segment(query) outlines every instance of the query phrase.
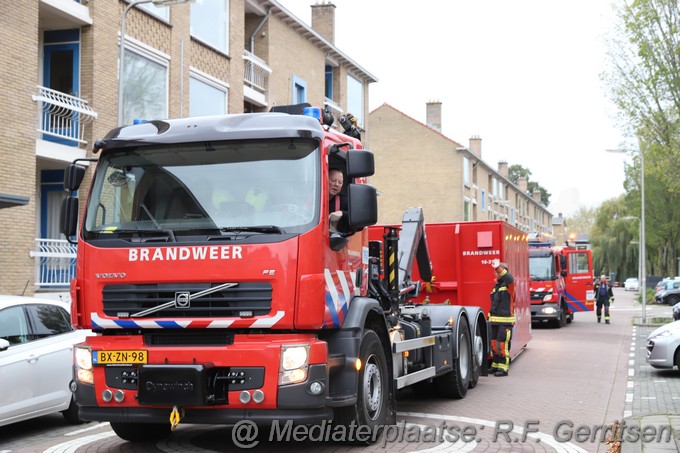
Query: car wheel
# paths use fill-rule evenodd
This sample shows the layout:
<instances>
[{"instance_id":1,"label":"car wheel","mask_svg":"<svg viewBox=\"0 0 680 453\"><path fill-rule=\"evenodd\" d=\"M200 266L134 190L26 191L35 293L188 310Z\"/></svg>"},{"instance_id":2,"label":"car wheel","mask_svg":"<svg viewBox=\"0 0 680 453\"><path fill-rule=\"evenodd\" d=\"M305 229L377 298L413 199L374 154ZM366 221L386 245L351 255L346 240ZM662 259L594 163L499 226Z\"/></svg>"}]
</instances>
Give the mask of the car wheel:
<instances>
[{"instance_id":1,"label":"car wheel","mask_svg":"<svg viewBox=\"0 0 680 453\"><path fill-rule=\"evenodd\" d=\"M680 348L678 348L675 353L674 358L674 364L680 371Z\"/></svg>"},{"instance_id":2,"label":"car wheel","mask_svg":"<svg viewBox=\"0 0 680 453\"><path fill-rule=\"evenodd\" d=\"M669 297L668 295L667 301L668 305L674 306L672 305L674 305L680 301L680 296L676 295L670 295Z\"/></svg>"}]
</instances>

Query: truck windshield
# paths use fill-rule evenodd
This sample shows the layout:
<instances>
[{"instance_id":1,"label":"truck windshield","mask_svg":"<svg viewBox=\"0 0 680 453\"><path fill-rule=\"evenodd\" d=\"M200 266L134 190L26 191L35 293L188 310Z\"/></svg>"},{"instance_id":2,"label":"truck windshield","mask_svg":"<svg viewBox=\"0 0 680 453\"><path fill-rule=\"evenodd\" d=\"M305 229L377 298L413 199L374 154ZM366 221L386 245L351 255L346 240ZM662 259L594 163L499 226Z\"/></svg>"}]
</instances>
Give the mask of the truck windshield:
<instances>
[{"instance_id":1,"label":"truck windshield","mask_svg":"<svg viewBox=\"0 0 680 453\"><path fill-rule=\"evenodd\" d=\"M554 258L551 256L530 256L529 260L530 278L535 281L553 280L556 278Z\"/></svg>"},{"instance_id":2,"label":"truck windshield","mask_svg":"<svg viewBox=\"0 0 680 453\"><path fill-rule=\"evenodd\" d=\"M287 139L232 142L217 142L134 147L110 151L102 156L98 164L86 211L84 234L86 239L124 237L134 238L155 237L177 240L182 236L209 235L232 236L236 234L299 233L309 230L319 221L320 160L316 141Z\"/></svg>"}]
</instances>

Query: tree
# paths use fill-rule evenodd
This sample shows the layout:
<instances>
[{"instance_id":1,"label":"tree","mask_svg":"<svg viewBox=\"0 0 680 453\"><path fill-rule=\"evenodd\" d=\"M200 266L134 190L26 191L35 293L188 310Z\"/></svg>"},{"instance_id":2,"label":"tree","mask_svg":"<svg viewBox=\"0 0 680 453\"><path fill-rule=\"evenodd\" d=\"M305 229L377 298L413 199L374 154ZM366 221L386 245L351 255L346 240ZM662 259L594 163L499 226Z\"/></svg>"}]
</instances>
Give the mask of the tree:
<instances>
[{"instance_id":1,"label":"tree","mask_svg":"<svg viewBox=\"0 0 680 453\"><path fill-rule=\"evenodd\" d=\"M530 181L531 171L523 166L515 164L508 167L508 178L514 185L519 185L519 179L523 178L527 180L527 195L532 196L534 191L537 190L541 192L541 203L545 206L549 205L551 194L546 189L536 182Z\"/></svg>"},{"instance_id":2,"label":"tree","mask_svg":"<svg viewBox=\"0 0 680 453\"><path fill-rule=\"evenodd\" d=\"M674 274L680 239L680 209L671 201L680 195L680 179L675 176L680 153L680 12L677 0L633 0L619 4L617 14L619 23L618 36L609 42L609 55L611 70L603 75L613 101L618 108L622 124L629 135L637 138L637 148L644 157L646 237L648 267L651 273L658 275ZM639 217L640 184L641 178L639 157L635 154L634 164L626 168L626 200L628 205L636 208Z\"/></svg>"},{"instance_id":3,"label":"tree","mask_svg":"<svg viewBox=\"0 0 680 453\"><path fill-rule=\"evenodd\" d=\"M597 275L614 273L616 279L621 281L625 278L638 275L639 261L638 224L635 217L631 217L624 195L617 198L605 201L597 210L590 236L590 241L593 254L593 269Z\"/></svg>"},{"instance_id":4,"label":"tree","mask_svg":"<svg viewBox=\"0 0 680 453\"><path fill-rule=\"evenodd\" d=\"M595 218L598 211L594 208L588 208L581 206L576 213L573 214L568 220L567 226L569 233L584 234L590 237L591 231L595 223Z\"/></svg>"}]
</instances>

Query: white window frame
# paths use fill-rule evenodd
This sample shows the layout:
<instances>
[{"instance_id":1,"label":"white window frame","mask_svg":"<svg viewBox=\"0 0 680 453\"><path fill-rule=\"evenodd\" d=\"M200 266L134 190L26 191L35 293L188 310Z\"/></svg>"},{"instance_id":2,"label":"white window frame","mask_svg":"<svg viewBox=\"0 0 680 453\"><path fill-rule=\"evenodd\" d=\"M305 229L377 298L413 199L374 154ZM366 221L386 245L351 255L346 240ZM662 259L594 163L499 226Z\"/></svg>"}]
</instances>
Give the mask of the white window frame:
<instances>
[{"instance_id":1,"label":"white window frame","mask_svg":"<svg viewBox=\"0 0 680 453\"><path fill-rule=\"evenodd\" d=\"M190 67L190 79L194 79L212 87L220 91L224 92L225 98L224 112L225 114L229 113L228 109L229 101L229 91L230 87L229 83L219 79L195 68ZM191 91L190 94L190 99L189 103L191 107Z\"/></svg>"},{"instance_id":2,"label":"white window frame","mask_svg":"<svg viewBox=\"0 0 680 453\"><path fill-rule=\"evenodd\" d=\"M229 54L230 22L230 0L219 0L223 1L226 9L225 14L225 24L224 22L225 32L225 43L215 43L208 41L194 30L194 24L192 24L191 19L192 15L190 14L189 24L191 37L196 40L227 55ZM204 0L200 2L200 5L214 3L215 0L210 0L208 1ZM214 26L214 24L201 24L202 28L210 25ZM193 2L190 6L193 11L194 7Z\"/></svg>"},{"instance_id":3,"label":"white window frame","mask_svg":"<svg viewBox=\"0 0 680 453\"><path fill-rule=\"evenodd\" d=\"M171 56L142 42L128 36L124 41L125 49L162 66L165 68L165 103L164 101L165 110L162 116L167 119L169 115L169 77ZM120 36L120 31L119 34L119 46L121 45ZM123 77L123 74L119 74L119 77ZM154 118L158 120L163 118ZM125 61L127 65L127 57Z\"/></svg>"}]
</instances>

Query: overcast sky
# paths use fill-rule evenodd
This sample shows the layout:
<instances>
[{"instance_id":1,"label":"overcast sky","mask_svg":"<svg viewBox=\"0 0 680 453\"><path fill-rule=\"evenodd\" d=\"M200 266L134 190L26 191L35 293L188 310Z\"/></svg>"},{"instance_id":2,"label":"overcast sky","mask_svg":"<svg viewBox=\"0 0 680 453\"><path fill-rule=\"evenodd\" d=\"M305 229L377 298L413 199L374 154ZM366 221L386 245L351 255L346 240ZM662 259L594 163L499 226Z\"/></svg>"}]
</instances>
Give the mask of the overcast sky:
<instances>
[{"instance_id":1,"label":"overcast sky","mask_svg":"<svg viewBox=\"0 0 680 453\"><path fill-rule=\"evenodd\" d=\"M599 75L606 69L604 36L613 32L613 15L609 0L417 0L332 0L336 7L336 47L380 80L369 87L369 110L386 103L425 123L426 102L434 100L442 102L442 133L467 147L472 135L482 137L482 159L495 168L500 160L530 168L531 178L552 193L549 209L554 214L572 215L581 206L594 207L623 193L624 161L631 161L625 155L608 153L604 150L634 144L616 127L614 107L608 99ZM307 24L311 24L311 5L319 0L279 0L280 4Z\"/></svg>"}]
</instances>

